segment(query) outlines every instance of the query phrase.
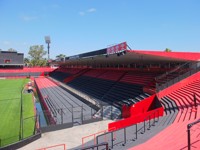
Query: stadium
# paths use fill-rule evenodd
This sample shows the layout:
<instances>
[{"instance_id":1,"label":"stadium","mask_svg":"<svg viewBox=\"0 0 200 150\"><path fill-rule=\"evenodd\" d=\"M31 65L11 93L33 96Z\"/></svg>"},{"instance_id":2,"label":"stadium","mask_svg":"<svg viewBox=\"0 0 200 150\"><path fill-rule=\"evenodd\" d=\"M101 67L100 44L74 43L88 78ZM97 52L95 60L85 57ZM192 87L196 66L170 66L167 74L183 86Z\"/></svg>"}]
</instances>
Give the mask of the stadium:
<instances>
[{"instance_id":1,"label":"stadium","mask_svg":"<svg viewBox=\"0 0 200 150\"><path fill-rule=\"evenodd\" d=\"M72 56L66 57L64 60L55 62L59 67L55 69L48 67L30 67L28 68L23 66L23 53L0 51L0 112L1 116L0 133L0 149L26 149L41 150L64 149L85 150L96 149L101 150L106 149L123 150L128 149L132 150L157 149L167 149L181 150L200 149L200 52L172 52L149 50L135 50L130 48L126 42L124 42L109 47Z\"/></svg>"}]
</instances>

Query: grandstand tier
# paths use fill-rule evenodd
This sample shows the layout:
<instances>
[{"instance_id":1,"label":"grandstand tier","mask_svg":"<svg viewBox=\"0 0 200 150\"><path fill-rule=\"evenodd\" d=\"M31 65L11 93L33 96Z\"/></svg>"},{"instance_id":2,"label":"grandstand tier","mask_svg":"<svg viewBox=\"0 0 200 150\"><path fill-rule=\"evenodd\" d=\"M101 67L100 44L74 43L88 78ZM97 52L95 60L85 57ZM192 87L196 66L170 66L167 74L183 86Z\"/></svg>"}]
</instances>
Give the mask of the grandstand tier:
<instances>
[{"instance_id":1,"label":"grandstand tier","mask_svg":"<svg viewBox=\"0 0 200 150\"><path fill-rule=\"evenodd\" d=\"M23 67L24 63L23 60L24 62L24 55L23 53L19 53L11 51L0 51L0 68L19 68Z\"/></svg>"},{"instance_id":2,"label":"grandstand tier","mask_svg":"<svg viewBox=\"0 0 200 150\"><path fill-rule=\"evenodd\" d=\"M86 145L100 144L106 141L110 149L183 149L187 148L187 125L199 119L200 115L199 111L200 101L200 72L200 53L167 52L159 52L131 50L124 50L118 53L108 54L105 48L101 50L82 54L66 58L64 62L57 62L60 66L58 69L50 70L49 77L45 78L34 78L47 124L53 127L62 126L57 128L62 129L66 127L61 125L69 123L75 125L79 125L93 121L100 121L103 119L113 119L113 122L108 124L108 127L103 134L95 135L94 140L90 140ZM4 77L13 76L28 76L26 75L35 76L44 75L46 71L39 72L39 68L34 70L25 68L20 71L20 69L12 70L0 70L0 76ZM195 124L191 130L191 146L199 148L199 124ZM77 148L84 148L79 145Z\"/></svg>"}]
</instances>

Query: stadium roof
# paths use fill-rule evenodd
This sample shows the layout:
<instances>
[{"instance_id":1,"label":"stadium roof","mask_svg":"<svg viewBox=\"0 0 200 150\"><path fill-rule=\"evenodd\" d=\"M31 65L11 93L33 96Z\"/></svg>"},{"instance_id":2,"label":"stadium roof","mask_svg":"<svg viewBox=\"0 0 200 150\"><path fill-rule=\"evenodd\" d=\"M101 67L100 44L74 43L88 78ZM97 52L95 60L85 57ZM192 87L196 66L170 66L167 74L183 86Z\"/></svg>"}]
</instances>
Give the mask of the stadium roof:
<instances>
[{"instance_id":1,"label":"stadium roof","mask_svg":"<svg viewBox=\"0 0 200 150\"><path fill-rule=\"evenodd\" d=\"M137 63L148 64L167 63L172 63L194 61L200 61L200 53L190 52L170 52L156 51L136 50L127 50L127 51L119 53L108 55L104 54L85 57L80 57L82 58L76 57L75 57L72 59L65 60L65 63L63 64L77 65L77 64L81 65L94 64L135 64L133 63L139 64Z\"/></svg>"},{"instance_id":2,"label":"stadium roof","mask_svg":"<svg viewBox=\"0 0 200 150\"><path fill-rule=\"evenodd\" d=\"M168 57L175 59L180 59L190 61L195 61L200 60L200 53L196 52L171 52L155 51L148 51L136 50L134 50L130 52L133 52L141 54L152 55L160 57L166 57L170 58Z\"/></svg>"}]
</instances>

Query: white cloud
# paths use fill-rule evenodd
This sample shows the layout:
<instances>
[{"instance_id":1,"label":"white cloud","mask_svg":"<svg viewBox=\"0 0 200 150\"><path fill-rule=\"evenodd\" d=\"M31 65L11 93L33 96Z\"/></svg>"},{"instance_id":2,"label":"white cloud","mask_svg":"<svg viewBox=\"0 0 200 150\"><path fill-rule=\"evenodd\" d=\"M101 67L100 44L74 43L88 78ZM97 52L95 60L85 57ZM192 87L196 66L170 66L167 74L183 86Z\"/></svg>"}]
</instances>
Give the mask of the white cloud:
<instances>
[{"instance_id":1,"label":"white cloud","mask_svg":"<svg viewBox=\"0 0 200 150\"><path fill-rule=\"evenodd\" d=\"M95 8L91 8L86 11L90 13L96 12L96 9Z\"/></svg>"},{"instance_id":2,"label":"white cloud","mask_svg":"<svg viewBox=\"0 0 200 150\"><path fill-rule=\"evenodd\" d=\"M85 14L85 12L79 12L80 17L81 16L84 16Z\"/></svg>"},{"instance_id":3,"label":"white cloud","mask_svg":"<svg viewBox=\"0 0 200 150\"><path fill-rule=\"evenodd\" d=\"M20 17L22 18L21 19L24 21L28 21L37 20L39 18L36 16L32 16L24 15Z\"/></svg>"},{"instance_id":4,"label":"white cloud","mask_svg":"<svg viewBox=\"0 0 200 150\"><path fill-rule=\"evenodd\" d=\"M88 13L93 13L97 11L95 8L92 8L88 9L89 10L79 12L79 15L82 16L86 15Z\"/></svg>"}]
</instances>

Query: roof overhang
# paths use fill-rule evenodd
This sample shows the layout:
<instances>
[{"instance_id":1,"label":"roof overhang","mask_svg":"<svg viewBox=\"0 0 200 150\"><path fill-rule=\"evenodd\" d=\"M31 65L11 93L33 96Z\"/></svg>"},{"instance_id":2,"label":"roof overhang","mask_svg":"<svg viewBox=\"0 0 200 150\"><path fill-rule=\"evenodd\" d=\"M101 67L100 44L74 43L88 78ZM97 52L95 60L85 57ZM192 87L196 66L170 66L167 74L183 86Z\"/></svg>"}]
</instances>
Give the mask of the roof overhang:
<instances>
[{"instance_id":1,"label":"roof overhang","mask_svg":"<svg viewBox=\"0 0 200 150\"><path fill-rule=\"evenodd\" d=\"M151 51L131 50L125 52L125 54L123 53L120 54L103 55L92 56L83 58L79 58L67 60L64 62L58 64L63 65L86 65L103 64L101 65L110 64L120 64L124 65L129 64L151 64L174 63L179 63L191 61L195 61L200 60L200 53L193 53L175 52L171 52Z\"/></svg>"}]
</instances>

